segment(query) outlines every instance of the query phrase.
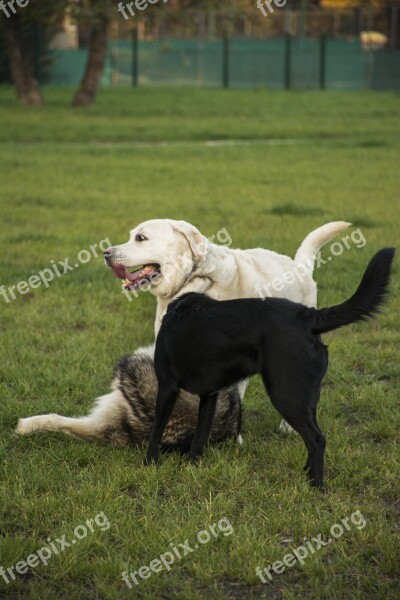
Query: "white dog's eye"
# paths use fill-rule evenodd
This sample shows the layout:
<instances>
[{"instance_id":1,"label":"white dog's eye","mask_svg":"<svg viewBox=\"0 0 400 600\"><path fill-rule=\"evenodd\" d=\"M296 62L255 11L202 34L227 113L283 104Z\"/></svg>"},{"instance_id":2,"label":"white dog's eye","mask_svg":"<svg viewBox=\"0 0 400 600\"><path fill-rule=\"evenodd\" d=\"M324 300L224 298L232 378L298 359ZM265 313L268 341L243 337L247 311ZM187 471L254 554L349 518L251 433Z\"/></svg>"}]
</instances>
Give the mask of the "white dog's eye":
<instances>
[{"instance_id":1,"label":"white dog's eye","mask_svg":"<svg viewBox=\"0 0 400 600\"><path fill-rule=\"evenodd\" d=\"M135 241L141 242L149 239L144 236L145 235L140 234L136 234L135 239Z\"/></svg>"}]
</instances>

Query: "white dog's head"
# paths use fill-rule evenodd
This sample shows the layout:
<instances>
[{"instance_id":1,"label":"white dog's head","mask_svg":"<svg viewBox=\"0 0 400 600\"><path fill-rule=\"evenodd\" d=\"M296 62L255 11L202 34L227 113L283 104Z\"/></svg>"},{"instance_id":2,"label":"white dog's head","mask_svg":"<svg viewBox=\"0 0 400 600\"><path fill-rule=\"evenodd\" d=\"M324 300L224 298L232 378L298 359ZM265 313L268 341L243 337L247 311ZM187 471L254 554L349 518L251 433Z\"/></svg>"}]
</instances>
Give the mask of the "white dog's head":
<instances>
[{"instance_id":1,"label":"white dog's head","mask_svg":"<svg viewBox=\"0 0 400 600\"><path fill-rule=\"evenodd\" d=\"M112 268L114 275L124 281L124 286L127 290L148 289L156 295L166 297L172 296L180 290L187 279L206 258L208 239L200 233L196 227L184 221L177 221L169 219L157 219L143 222L130 231L130 238L127 243L109 248L104 253L106 264Z\"/></svg>"}]
</instances>

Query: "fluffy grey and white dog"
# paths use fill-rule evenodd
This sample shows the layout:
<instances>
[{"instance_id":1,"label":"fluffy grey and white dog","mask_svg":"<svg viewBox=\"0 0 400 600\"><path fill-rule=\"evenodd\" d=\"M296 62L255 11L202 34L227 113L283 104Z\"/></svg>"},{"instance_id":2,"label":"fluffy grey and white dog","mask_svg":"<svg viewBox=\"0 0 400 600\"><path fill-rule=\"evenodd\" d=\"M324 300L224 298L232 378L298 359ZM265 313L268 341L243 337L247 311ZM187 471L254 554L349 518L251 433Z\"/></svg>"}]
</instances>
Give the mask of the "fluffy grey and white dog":
<instances>
[{"instance_id":1,"label":"fluffy grey and white dog","mask_svg":"<svg viewBox=\"0 0 400 600\"><path fill-rule=\"evenodd\" d=\"M116 446L141 445L148 443L151 427L153 423L158 385L154 368L154 345L139 349L133 354L125 356L119 360L115 367L111 392L99 398L90 414L80 418L74 418L53 414L41 415L20 419L16 431L20 434L29 434L42 430L62 432L68 435L88 441L97 441ZM189 448L197 423L198 401L197 397L182 390L161 442L165 448L179 448L183 450ZM239 384L220 391L211 436L211 441L220 442L229 437L237 438L241 442L240 432L241 422L241 402L246 386Z\"/></svg>"}]
</instances>

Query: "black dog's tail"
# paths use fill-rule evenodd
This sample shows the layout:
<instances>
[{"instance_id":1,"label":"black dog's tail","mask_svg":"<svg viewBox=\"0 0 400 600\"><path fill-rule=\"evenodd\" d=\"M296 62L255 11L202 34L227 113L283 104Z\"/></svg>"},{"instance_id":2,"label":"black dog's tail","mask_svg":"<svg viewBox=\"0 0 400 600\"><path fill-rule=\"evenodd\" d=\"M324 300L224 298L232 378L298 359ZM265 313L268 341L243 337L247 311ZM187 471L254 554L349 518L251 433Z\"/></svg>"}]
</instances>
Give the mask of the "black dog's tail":
<instances>
[{"instance_id":1,"label":"black dog's tail","mask_svg":"<svg viewBox=\"0 0 400 600\"><path fill-rule=\"evenodd\" d=\"M324 333L355 322L366 320L379 312L382 305L385 301L388 293L388 287L390 279L390 271L395 252L395 248L383 248L375 254L369 263L366 269L358 288L352 297L340 304L329 308L323 308L316 311L313 327L313 332L319 334Z\"/></svg>"}]
</instances>

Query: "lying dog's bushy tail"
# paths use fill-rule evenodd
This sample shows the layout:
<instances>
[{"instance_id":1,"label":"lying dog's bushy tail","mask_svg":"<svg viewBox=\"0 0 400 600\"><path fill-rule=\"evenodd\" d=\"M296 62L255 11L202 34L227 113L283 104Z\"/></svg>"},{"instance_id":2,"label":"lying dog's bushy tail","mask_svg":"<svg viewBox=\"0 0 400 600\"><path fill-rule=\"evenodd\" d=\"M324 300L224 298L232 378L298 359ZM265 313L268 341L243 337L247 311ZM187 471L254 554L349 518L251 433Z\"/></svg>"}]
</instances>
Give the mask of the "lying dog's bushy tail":
<instances>
[{"instance_id":1,"label":"lying dog's bushy tail","mask_svg":"<svg viewBox=\"0 0 400 600\"><path fill-rule=\"evenodd\" d=\"M387 296L390 277L391 266L395 253L395 248L384 248L377 252L368 264L359 286L353 296L341 304L328 308L323 308L316 311L314 317L313 331L318 334L325 333L355 322L366 320L378 313Z\"/></svg>"}]
</instances>

